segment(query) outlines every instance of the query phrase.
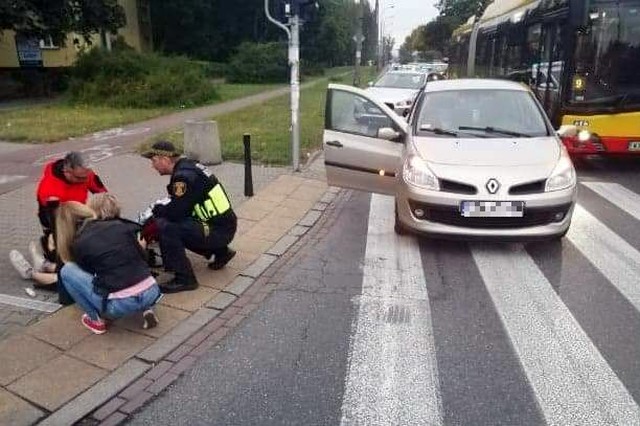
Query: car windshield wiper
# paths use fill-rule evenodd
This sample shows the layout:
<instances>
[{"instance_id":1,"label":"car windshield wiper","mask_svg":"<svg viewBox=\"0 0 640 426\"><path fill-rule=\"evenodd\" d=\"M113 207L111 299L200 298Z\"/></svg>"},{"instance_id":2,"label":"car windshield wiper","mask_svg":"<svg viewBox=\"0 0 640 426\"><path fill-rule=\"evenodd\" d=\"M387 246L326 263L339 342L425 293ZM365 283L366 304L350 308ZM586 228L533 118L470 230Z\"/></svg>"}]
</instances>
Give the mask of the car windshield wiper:
<instances>
[{"instance_id":1,"label":"car windshield wiper","mask_svg":"<svg viewBox=\"0 0 640 426\"><path fill-rule=\"evenodd\" d=\"M455 137L458 137L458 133L454 130L442 129L443 128L422 126L418 129L421 131L429 132L433 133L437 135L443 135Z\"/></svg>"},{"instance_id":2,"label":"car windshield wiper","mask_svg":"<svg viewBox=\"0 0 640 426\"><path fill-rule=\"evenodd\" d=\"M509 136L518 137L532 137L532 135L527 134L506 129L498 128L490 126L483 127L465 126L461 126L457 128L460 130L474 130L483 131L487 133L494 133L501 134Z\"/></svg>"}]
</instances>

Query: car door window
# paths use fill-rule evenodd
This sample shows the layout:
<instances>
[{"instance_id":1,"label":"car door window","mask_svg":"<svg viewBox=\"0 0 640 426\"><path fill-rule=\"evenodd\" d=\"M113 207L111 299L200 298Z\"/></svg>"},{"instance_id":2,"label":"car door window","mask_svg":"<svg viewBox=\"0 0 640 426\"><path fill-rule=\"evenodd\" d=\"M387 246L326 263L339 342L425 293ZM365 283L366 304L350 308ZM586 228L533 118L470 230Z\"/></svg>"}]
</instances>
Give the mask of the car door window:
<instances>
[{"instance_id":1,"label":"car door window","mask_svg":"<svg viewBox=\"0 0 640 426\"><path fill-rule=\"evenodd\" d=\"M395 127L391 119L375 104L362 96L353 93L337 90L333 90L331 96L329 118L326 129L342 132L372 137L377 137L379 128L393 128Z\"/></svg>"}]
</instances>

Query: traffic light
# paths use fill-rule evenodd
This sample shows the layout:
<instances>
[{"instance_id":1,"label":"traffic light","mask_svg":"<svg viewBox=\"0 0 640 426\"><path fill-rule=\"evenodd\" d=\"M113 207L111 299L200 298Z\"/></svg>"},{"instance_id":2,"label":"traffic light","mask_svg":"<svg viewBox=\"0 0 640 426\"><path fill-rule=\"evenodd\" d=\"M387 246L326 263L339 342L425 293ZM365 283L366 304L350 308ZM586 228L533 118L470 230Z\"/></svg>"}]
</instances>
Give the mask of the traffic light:
<instances>
[{"instance_id":1,"label":"traffic light","mask_svg":"<svg viewBox=\"0 0 640 426\"><path fill-rule=\"evenodd\" d=\"M319 3L315 0L291 0L290 6L291 8L291 15L297 15L304 21L309 21L314 18L316 13L319 9Z\"/></svg>"}]
</instances>

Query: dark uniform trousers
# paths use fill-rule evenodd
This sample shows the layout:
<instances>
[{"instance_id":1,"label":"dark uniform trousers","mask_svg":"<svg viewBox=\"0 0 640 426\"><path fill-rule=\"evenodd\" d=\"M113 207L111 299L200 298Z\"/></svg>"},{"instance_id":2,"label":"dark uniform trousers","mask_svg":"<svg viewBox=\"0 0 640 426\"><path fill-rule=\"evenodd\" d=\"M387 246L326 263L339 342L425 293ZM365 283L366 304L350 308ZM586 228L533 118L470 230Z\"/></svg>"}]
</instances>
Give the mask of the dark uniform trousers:
<instances>
[{"instance_id":1,"label":"dark uniform trousers","mask_svg":"<svg viewBox=\"0 0 640 426\"><path fill-rule=\"evenodd\" d=\"M219 223L214 226L210 224L205 224L193 217L189 217L177 222L171 221L165 218L158 218L157 222L160 236L159 241L165 269L175 273L178 280L190 280L194 278L193 269L186 255L185 248L208 259L213 255L222 255L227 253L229 245L234 238L237 227L237 219L234 213L230 212L229 219L224 221L224 226Z\"/></svg>"}]
</instances>

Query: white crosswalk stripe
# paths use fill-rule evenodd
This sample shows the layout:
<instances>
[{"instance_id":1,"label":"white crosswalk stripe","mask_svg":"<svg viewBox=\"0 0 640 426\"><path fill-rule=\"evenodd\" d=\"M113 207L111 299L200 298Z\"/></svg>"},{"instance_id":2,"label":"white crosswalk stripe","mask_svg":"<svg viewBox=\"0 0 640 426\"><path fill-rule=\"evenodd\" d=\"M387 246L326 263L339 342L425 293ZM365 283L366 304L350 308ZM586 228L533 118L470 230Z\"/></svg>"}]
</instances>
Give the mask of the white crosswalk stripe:
<instances>
[{"instance_id":1,"label":"white crosswalk stripe","mask_svg":"<svg viewBox=\"0 0 640 426\"><path fill-rule=\"evenodd\" d=\"M546 419L549 425L630 425L640 419L640 410L631 396L555 292L543 274L522 247L492 247L472 246L472 253L487 288L523 366Z\"/></svg>"},{"instance_id":2,"label":"white crosswalk stripe","mask_svg":"<svg viewBox=\"0 0 640 426\"><path fill-rule=\"evenodd\" d=\"M27 178L27 176L21 175L0 175L0 185L20 180Z\"/></svg>"},{"instance_id":3,"label":"white crosswalk stripe","mask_svg":"<svg viewBox=\"0 0 640 426\"><path fill-rule=\"evenodd\" d=\"M437 425L442 423L434 345L429 308L419 250L415 239L396 237L393 228L394 199L386 196L372 195L365 259L362 295L356 298L357 314L349 358L349 366L343 400L341 425L412 425L416 424Z\"/></svg>"},{"instance_id":4,"label":"white crosswalk stripe","mask_svg":"<svg viewBox=\"0 0 640 426\"><path fill-rule=\"evenodd\" d=\"M434 339L431 312L419 247L415 238L397 237L393 231L393 198L373 194L371 199L362 294L355 301L358 307L351 338L349 364L342 407L342 424L443 424L445 408L439 393L441 384L436 359L437 343ZM624 383L625 377L619 377L522 244L492 245L470 244L471 254L480 274L479 278L489 294L503 327L523 370L544 419L550 425L640 425L640 406ZM576 205L571 227L564 242L574 246L604 279L602 285L614 286L636 311L640 313L640 252L580 205ZM583 184L611 203L640 222L640 196L618 184L595 182Z\"/></svg>"}]
</instances>

